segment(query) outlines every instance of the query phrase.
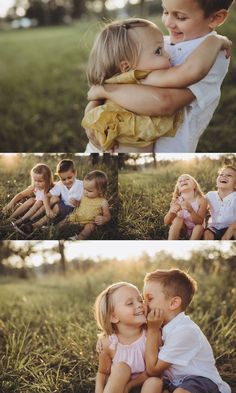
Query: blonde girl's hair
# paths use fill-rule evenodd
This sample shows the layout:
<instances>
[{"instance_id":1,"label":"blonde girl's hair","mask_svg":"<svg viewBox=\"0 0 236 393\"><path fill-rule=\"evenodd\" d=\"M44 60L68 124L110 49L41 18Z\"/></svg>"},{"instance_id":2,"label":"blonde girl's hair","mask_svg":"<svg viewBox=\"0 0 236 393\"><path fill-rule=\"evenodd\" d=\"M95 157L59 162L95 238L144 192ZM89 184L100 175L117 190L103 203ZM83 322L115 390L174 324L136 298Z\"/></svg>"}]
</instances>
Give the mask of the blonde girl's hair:
<instances>
[{"instance_id":1,"label":"blonde girl's hair","mask_svg":"<svg viewBox=\"0 0 236 393\"><path fill-rule=\"evenodd\" d=\"M132 284L127 282L118 282L109 286L98 295L96 299L94 307L95 307L95 317L97 325L101 332L107 335L110 335L116 332L116 326L110 320L112 314L114 310L115 305L113 300L113 296L114 292L120 288L124 287L128 287L136 289L139 292L138 288Z\"/></svg>"},{"instance_id":2,"label":"blonde girl's hair","mask_svg":"<svg viewBox=\"0 0 236 393\"><path fill-rule=\"evenodd\" d=\"M139 18L130 18L124 20L112 22L106 25L98 35L92 48L88 62L87 75L89 84L96 84L100 85L104 83L105 80L121 72L120 65L122 61L127 61L130 65L131 68L135 67L136 62L137 62L140 50L140 46L138 42L130 32L133 29L142 27L155 26L153 23L147 20Z\"/></svg>"},{"instance_id":3,"label":"blonde girl's hair","mask_svg":"<svg viewBox=\"0 0 236 393\"><path fill-rule=\"evenodd\" d=\"M194 183L195 186L194 191L194 196L197 197L197 196L202 197L204 194L199 184L196 180L195 178L188 174L183 174L179 176L176 183L172 197L172 201L174 201L181 195L178 188L178 182L180 178L180 177L185 176L189 176L187 177L191 178Z\"/></svg>"},{"instance_id":4,"label":"blonde girl's hair","mask_svg":"<svg viewBox=\"0 0 236 393\"><path fill-rule=\"evenodd\" d=\"M45 190L43 191L48 192L53 186L53 178L52 173L49 167L45 164L40 163L36 165L31 169L31 179L32 185L34 181L33 178L33 174L37 174L42 175L45 182Z\"/></svg>"}]
</instances>

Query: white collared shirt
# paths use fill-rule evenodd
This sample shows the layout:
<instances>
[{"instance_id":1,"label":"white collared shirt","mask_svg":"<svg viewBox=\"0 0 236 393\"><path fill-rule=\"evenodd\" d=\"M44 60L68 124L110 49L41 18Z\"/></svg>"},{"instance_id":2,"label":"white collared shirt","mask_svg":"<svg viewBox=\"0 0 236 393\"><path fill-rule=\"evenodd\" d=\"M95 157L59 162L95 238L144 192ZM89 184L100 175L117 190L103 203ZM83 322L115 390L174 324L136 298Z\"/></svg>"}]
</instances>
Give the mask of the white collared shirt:
<instances>
[{"instance_id":1,"label":"white collared shirt","mask_svg":"<svg viewBox=\"0 0 236 393\"><path fill-rule=\"evenodd\" d=\"M210 212L211 216L209 220L209 225L217 229L221 229L226 228L236 220L236 191L231 192L230 194L221 199L217 191L209 191L205 196L209 205Z\"/></svg>"},{"instance_id":2,"label":"white collared shirt","mask_svg":"<svg viewBox=\"0 0 236 393\"><path fill-rule=\"evenodd\" d=\"M228 70L229 62L225 57L225 55L221 50L214 64L204 79L188 87L192 92L196 98L193 102L184 108L184 119L182 124L174 137L160 137L154 145L154 152L182 152L195 152L200 137L208 125L220 100L221 91L220 89L224 78ZM174 45L170 45L169 37L165 37L165 48L171 56L173 65L181 64L189 55L208 35L215 34L213 31L212 33L196 39L178 43Z\"/></svg>"},{"instance_id":3,"label":"white collared shirt","mask_svg":"<svg viewBox=\"0 0 236 393\"><path fill-rule=\"evenodd\" d=\"M165 325L162 331L163 346L160 349L158 356L159 359L166 362L171 363L171 365L168 369L164 371L164 375L174 384L178 384L187 376L193 375L205 377L213 381L218 387L221 393L230 393L231 390L228 384L222 380L215 365L215 361L212 349L207 339L199 327L183 312L174 317L170 322Z\"/></svg>"},{"instance_id":4,"label":"white collared shirt","mask_svg":"<svg viewBox=\"0 0 236 393\"><path fill-rule=\"evenodd\" d=\"M72 198L75 198L76 200L80 200L83 194L83 181L76 179L71 188L69 190L62 182L62 181L57 182L54 187L50 190L50 194L54 196L60 196L62 201L67 205L74 207L75 206L68 201Z\"/></svg>"}]
</instances>

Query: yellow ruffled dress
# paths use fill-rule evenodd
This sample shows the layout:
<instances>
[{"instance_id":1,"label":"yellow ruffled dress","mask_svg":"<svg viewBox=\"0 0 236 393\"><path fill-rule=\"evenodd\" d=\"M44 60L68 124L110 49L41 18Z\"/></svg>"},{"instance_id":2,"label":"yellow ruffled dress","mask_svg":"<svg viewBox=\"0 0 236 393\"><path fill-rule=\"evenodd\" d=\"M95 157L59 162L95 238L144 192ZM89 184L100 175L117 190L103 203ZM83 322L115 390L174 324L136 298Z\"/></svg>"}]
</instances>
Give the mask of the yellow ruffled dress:
<instances>
[{"instance_id":1,"label":"yellow ruffled dress","mask_svg":"<svg viewBox=\"0 0 236 393\"><path fill-rule=\"evenodd\" d=\"M141 148L150 145L163 135L171 137L175 136L176 132L183 120L183 112L181 111L172 116L162 116L154 117L137 115L123 108L108 99L104 104L93 109L86 114L82 121L82 126L86 129L91 129L95 131L95 136L99 142L103 150L109 150L115 140L117 141L122 145L137 147ZM117 75L105 81L105 83L114 84L135 84L139 80L144 78L151 72L135 70L131 70L131 71Z\"/></svg>"},{"instance_id":2,"label":"yellow ruffled dress","mask_svg":"<svg viewBox=\"0 0 236 393\"><path fill-rule=\"evenodd\" d=\"M94 222L95 217L99 215L102 215L102 206L106 199L102 197L90 198L83 196L81 199L80 205L76 208L74 210L68 217L68 221L74 223L78 223L82 225L86 225L85 224Z\"/></svg>"}]
</instances>

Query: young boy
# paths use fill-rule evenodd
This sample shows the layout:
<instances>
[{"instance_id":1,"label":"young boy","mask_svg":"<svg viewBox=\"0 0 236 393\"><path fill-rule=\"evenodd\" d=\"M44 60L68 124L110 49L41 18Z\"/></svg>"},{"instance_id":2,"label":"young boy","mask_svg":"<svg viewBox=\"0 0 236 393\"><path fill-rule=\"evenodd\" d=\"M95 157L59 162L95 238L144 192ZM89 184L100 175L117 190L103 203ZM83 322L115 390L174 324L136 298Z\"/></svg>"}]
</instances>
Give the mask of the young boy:
<instances>
[{"instance_id":1,"label":"young boy","mask_svg":"<svg viewBox=\"0 0 236 393\"><path fill-rule=\"evenodd\" d=\"M69 159L63 159L57 164L56 173L60 179L53 187L48 194L48 198L46 211L46 215L39 220L35 222L28 221L27 223L22 225L17 229L21 234L26 235L30 233L37 228L41 227L48 222L50 218L56 218L58 222L62 220L73 211L75 207L79 206L81 198L83 194L83 181L76 179L76 172L75 165L73 161Z\"/></svg>"},{"instance_id":2,"label":"young boy","mask_svg":"<svg viewBox=\"0 0 236 393\"><path fill-rule=\"evenodd\" d=\"M200 137L206 128L218 104L220 97L220 86L227 72L229 62L221 51L214 65L204 79L186 89L166 89L149 86L137 85L115 85L93 86L88 94L89 100L110 99L126 109L141 115L157 116L164 115L171 115L184 107L184 120L174 137L160 137L154 145L154 152L195 152ZM214 34L214 29L225 21L228 13L228 9L234 0L163 0L163 21L170 35L166 40L166 50L170 52L174 65L181 64L192 51L210 34ZM93 133L89 130L88 135L92 142L97 146Z\"/></svg>"},{"instance_id":3,"label":"young boy","mask_svg":"<svg viewBox=\"0 0 236 393\"><path fill-rule=\"evenodd\" d=\"M217 191L211 191L206 194L206 198L208 203L211 216L208 223L208 226L204 233L204 240L227 240L236 239L236 168L230 165L225 165L220 171L217 177L216 181Z\"/></svg>"},{"instance_id":4,"label":"young boy","mask_svg":"<svg viewBox=\"0 0 236 393\"><path fill-rule=\"evenodd\" d=\"M150 376L163 377L164 387L171 393L231 393L229 385L222 380L216 368L212 348L204 335L200 329L189 317L185 315L185 310L190 303L197 288L197 284L193 278L185 272L178 269L173 269L169 270L157 270L146 275L144 287L144 297L149 308L146 353L146 362L147 372ZM163 344L159 346L161 331L161 327ZM152 385L152 377L144 383ZM161 393L161 390L155 393Z\"/></svg>"}]
</instances>

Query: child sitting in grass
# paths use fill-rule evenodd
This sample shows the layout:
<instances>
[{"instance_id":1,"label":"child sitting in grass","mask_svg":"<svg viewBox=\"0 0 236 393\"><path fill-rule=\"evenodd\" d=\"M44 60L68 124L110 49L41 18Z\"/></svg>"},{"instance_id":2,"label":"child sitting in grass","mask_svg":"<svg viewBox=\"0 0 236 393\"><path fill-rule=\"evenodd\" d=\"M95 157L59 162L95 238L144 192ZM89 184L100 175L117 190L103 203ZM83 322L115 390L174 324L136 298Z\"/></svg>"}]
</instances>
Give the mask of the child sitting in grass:
<instances>
[{"instance_id":1,"label":"child sitting in grass","mask_svg":"<svg viewBox=\"0 0 236 393\"><path fill-rule=\"evenodd\" d=\"M84 240L88 238L96 228L97 226L101 226L110 221L111 217L108 202L104 196L107 188L107 175L103 171L95 170L90 172L84 177L83 186L84 192L79 205L66 219L65 223L79 223L83 228L81 232L77 235L69 239L72 240Z\"/></svg>"},{"instance_id":2,"label":"child sitting in grass","mask_svg":"<svg viewBox=\"0 0 236 393\"><path fill-rule=\"evenodd\" d=\"M204 240L236 240L236 168L231 165L225 165L219 172L216 181L217 191L211 191L206 194L206 197L210 212L211 215L208 224L207 228L204 233Z\"/></svg>"}]
</instances>

